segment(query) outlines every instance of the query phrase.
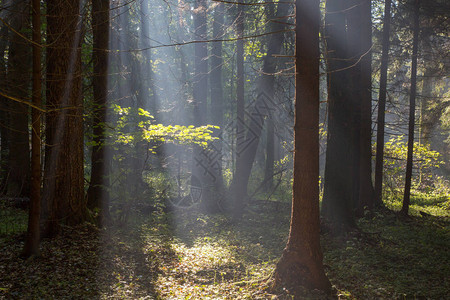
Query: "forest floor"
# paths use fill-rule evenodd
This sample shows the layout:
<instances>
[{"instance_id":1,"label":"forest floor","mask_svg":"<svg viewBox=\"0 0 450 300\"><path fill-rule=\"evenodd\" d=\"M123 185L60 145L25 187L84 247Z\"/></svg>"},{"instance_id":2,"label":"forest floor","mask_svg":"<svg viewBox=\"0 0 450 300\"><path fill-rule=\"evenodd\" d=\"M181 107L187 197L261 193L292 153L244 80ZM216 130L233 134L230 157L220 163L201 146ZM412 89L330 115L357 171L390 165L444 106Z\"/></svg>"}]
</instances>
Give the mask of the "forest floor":
<instances>
[{"instance_id":1,"label":"forest floor","mask_svg":"<svg viewBox=\"0 0 450 300\"><path fill-rule=\"evenodd\" d=\"M134 218L132 222L102 229L87 224L76 228L66 227L60 236L54 239L42 241L41 256L25 260L19 257L23 244L24 234L19 232L26 226L16 226L12 234L1 233L6 218L0 219L0 299L292 299L288 291L280 291L278 296L271 294L264 289L266 279L270 276L286 242L289 224L289 210L284 209L277 211L261 211L248 213L242 220L236 223L221 215L208 216L192 211L153 214ZM305 293L299 299L319 299L328 298L351 299L372 299L413 298L443 299L448 297L450 290L450 223L448 207L432 211L440 216L427 215L400 219L397 214L389 210L381 211L358 221L359 230L339 238L332 237L327 233L322 234L325 267L336 293L335 297L328 297L318 292ZM24 212L13 211L16 221L25 223ZM424 202L417 207L425 212L428 204Z\"/></svg>"}]
</instances>

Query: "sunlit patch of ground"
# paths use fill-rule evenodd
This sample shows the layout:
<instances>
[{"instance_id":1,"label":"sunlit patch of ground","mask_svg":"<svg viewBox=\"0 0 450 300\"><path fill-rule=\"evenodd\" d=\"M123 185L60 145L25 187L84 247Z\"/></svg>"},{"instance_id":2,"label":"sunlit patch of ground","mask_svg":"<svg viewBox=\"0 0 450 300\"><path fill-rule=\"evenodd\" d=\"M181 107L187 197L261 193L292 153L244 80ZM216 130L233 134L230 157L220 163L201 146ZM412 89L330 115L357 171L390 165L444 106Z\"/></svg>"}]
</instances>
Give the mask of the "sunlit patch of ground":
<instances>
[{"instance_id":1,"label":"sunlit patch of ground","mask_svg":"<svg viewBox=\"0 0 450 300\"><path fill-rule=\"evenodd\" d=\"M450 219L450 193L432 194L428 194L416 192L412 192L409 209L409 214L416 216L421 216L421 212L434 216L443 217ZM385 202L386 206L392 210L399 211L402 207L403 195L403 191L397 191L395 195L388 198Z\"/></svg>"},{"instance_id":2,"label":"sunlit patch of ground","mask_svg":"<svg viewBox=\"0 0 450 300\"><path fill-rule=\"evenodd\" d=\"M245 241L237 237L238 228L230 224L225 217L221 216L210 217L193 214L183 214L183 216L178 215L176 219L178 223L173 225L175 234L169 245L173 251L173 256L162 263L160 268L161 272L155 284L161 299L270 299L271 295L263 291L263 283L273 269L273 262L264 261L262 257L258 260L255 256L262 246L258 243L254 244L250 241Z\"/></svg>"}]
</instances>

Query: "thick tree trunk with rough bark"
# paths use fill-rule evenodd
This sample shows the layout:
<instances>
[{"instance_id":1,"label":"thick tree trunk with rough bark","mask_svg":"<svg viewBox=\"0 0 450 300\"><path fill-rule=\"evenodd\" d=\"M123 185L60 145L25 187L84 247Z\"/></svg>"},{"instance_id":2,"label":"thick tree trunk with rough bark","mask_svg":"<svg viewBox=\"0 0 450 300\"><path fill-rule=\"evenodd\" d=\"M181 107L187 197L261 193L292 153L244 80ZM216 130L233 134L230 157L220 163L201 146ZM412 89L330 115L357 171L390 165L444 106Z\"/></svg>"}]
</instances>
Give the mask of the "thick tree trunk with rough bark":
<instances>
[{"instance_id":1,"label":"thick tree trunk with rough bark","mask_svg":"<svg viewBox=\"0 0 450 300\"><path fill-rule=\"evenodd\" d=\"M411 77L410 102L408 140L407 162L406 169L405 184L404 195L401 212L404 215L408 215L409 206L410 202L410 194L412 173L413 157L414 136L415 114L416 88L417 75L418 45L419 33L420 29L419 24L419 18L420 0L415 0L414 14L413 25L413 51L412 56Z\"/></svg>"},{"instance_id":2,"label":"thick tree trunk with rough bark","mask_svg":"<svg viewBox=\"0 0 450 300\"><path fill-rule=\"evenodd\" d=\"M377 129L376 159L375 172L375 180L374 203L375 206L379 207L383 205L382 196L383 174L384 148L384 135L385 119L387 76L389 54L390 40L389 38L390 34L391 10L391 0L385 0L385 6L383 22L382 51L380 73L380 84L378 104Z\"/></svg>"},{"instance_id":3,"label":"thick tree trunk with rough bark","mask_svg":"<svg viewBox=\"0 0 450 300\"><path fill-rule=\"evenodd\" d=\"M49 112L46 119L46 146L43 198L48 207L48 217L46 229L46 234L52 236L58 233L60 229L60 224L75 225L84 221L86 216L86 205L84 197L83 152L83 106L81 94L81 52L82 30L82 14L79 0L48 0L47 5L47 62L47 108Z\"/></svg>"},{"instance_id":4,"label":"thick tree trunk with rough bark","mask_svg":"<svg viewBox=\"0 0 450 300\"><path fill-rule=\"evenodd\" d=\"M296 88L295 111L294 140L294 170L293 197L289 239L274 273L274 286L278 288L284 287L296 291L300 285L310 289L319 289L327 292L331 292L331 285L325 274L322 259L322 254L320 246L319 219L319 188L318 184L319 174L319 41L319 27L320 17L318 0L296 0Z\"/></svg>"}]
</instances>

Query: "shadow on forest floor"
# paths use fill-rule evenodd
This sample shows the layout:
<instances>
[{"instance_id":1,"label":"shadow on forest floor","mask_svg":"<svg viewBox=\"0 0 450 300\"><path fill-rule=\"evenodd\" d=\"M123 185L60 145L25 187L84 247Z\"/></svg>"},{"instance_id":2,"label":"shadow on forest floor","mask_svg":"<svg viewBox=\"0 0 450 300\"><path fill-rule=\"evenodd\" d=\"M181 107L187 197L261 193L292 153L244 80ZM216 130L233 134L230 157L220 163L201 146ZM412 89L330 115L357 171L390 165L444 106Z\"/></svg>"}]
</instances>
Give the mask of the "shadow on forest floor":
<instances>
[{"instance_id":1,"label":"shadow on forest floor","mask_svg":"<svg viewBox=\"0 0 450 300\"><path fill-rule=\"evenodd\" d=\"M22 246L22 236L0 236L0 299L239 299L272 299L273 295L268 294L263 288L265 280L270 276L286 242L289 228L289 210L274 212L247 213L241 221L234 223L221 214L209 216L193 211L174 211L168 214L160 212L145 216L141 215L133 218L133 225L100 230L90 225L64 229L62 235L55 239L42 241L42 257L23 261L18 256ZM450 223L448 218L429 216L400 219L394 212L386 210L358 221L359 230L340 238L334 238L325 233L322 238L326 271L340 299L446 298L450 289L450 255L448 250L450 245ZM317 293L301 295L300 299L317 299L326 297ZM291 299L289 292L285 291L278 299Z\"/></svg>"},{"instance_id":2,"label":"shadow on forest floor","mask_svg":"<svg viewBox=\"0 0 450 300\"><path fill-rule=\"evenodd\" d=\"M146 252L143 242L138 233L122 230L99 230L91 225L87 224L75 228L65 227L61 235L51 240L44 240L41 245L41 256L23 260L19 256L23 243L23 235L15 238L0 238L0 247L2 254L0 258L0 298L13 299L137 299L154 299L156 294L154 287L154 282L158 274L157 260L153 259L158 253L159 246L153 245L156 251Z\"/></svg>"},{"instance_id":3,"label":"shadow on forest floor","mask_svg":"<svg viewBox=\"0 0 450 300\"><path fill-rule=\"evenodd\" d=\"M328 275L340 291L341 296L345 298L374 299L398 298L403 299L443 299L447 297L450 290L450 254L448 250L450 246L450 220L445 217L438 217L434 216L401 218L397 213L387 210L382 213L376 213L372 219L360 219L358 223L360 231L351 233L344 239L331 238L327 236L322 238Z\"/></svg>"}]
</instances>

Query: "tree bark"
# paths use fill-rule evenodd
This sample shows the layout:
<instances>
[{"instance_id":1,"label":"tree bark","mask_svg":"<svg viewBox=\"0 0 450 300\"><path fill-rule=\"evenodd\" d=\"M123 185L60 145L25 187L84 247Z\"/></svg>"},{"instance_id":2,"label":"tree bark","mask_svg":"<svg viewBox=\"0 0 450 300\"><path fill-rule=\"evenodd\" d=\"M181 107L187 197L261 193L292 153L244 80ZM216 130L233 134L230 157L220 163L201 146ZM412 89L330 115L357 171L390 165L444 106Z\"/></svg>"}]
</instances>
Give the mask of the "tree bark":
<instances>
[{"instance_id":1,"label":"tree bark","mask_svg":"<svg viewBox=\"0 0 450 300\"><path fill-rule=\"evenodd\" d=\"M237 7L236 28L238 40L236 44L236 59L237 73L236 79L237 83L236 88L236 114L237 118L236 123L236 167L234 177L240 179L245 171L246 166L244 161L243 150L245 146L245 110L244 87L245 78L244 77L244 43L243 39L244 35L244 14L243 5L238 4ZM245 200L247 195L240 190L244 187L235 184L234 189L234 203L233 207L234 211L234 216L239 218L243 212ZM243 4L242 0L238 2Z\"/></svg>"},{"instance_id":2,"label":"tree bark","mask_svg":"<svg viewBox=\"0 0 450 300\"><path fill-rule=\"evenodd\" d=\"M326 4L325 32L327 48L328 96L328 127L323 200L322 205L322 214L327 220L335 225L334 227L338 232L355 226L352 196L352 159L351 154L352 118L348 115L352 110L351 103L348 92L348 71L349 65L346 55L346 43L342 40L346 35L346 25L345 12L350 4L342 0L328 0Z\"/></svg>"},{"instance_id":3,"label":"tree bark","mask_svg":"<svg viewBox=\"0 0 450 300\"><path fill-rule=\"evenodd\" d=\"M10 195L16 197L28 197L30 190L30 155L29 132L28 124L29 118L29 107L22 103L10 101L8 109L10 115L9 132L9 168L7 192ZM21 36L14 32L10 31L9 59L8 60L8 91L9 95L20 99L25 99L29 98L31 58L30 46ZM16 31L26 35L26 31L29 26L29 0L14 4L10 9L15 12L10 19L10 25Z\"/></svg>"},{"instance_id":4,"label":"tree bark","mask_svg":"<svg viewBox=\"0 0 450 300\"><path fill-rule=\"evenodd\" d=\"M106 133L105 133L107 118L108 78L108 62L109 26L109 0L92 0L92 19L93 41L93 50L92 57L94 74L93 79L93 98L94 103L93 120L93 145L91 160L91 179L87 194L88 200L88 207L91 209L99 209L100 222L103 223L109 216L108 176L106 158Z\"/></svg>"},{"instance_id":5,"label":"tree bark","mask_svg":"<svg viewBox=\"0 0 450 300\"><path fill-rule=\"evenodd\" d=\"M377 129L376 163L375 168L375 180L374 203L375 206L379 207L383 205L382 196L383 174L384 148L384 138L385 116L387 85L387 75L389 55L390 39L389 40L390 33L391 11L391 0L385 0L385 6L383 22L382 51L380 73L380 86L378 104Z\"/></svg>"},{"instance_id":6,"label":"tree bark","mask_svg":"<svg viewBox=\"0 0 450 300\"><path fill-rule=\"evenodd\" d=\"M40 111L36 109L32 109L32 134L31 147L31 181L30 200L31 204L29 212L28 226L27 235L22 255L26 257L39 254L40 232L41 193L41 115ZM42 89L41 82L41 50L39 45L41 44L41 25L40 0L32 0L32 41L34 42L32 46L32 63L33 67L32 78L32 101L35 106L41 107L41 93Z\"/></svg>"},{"instance_id":7,"label":"tree bark","mask_svg":"<svg viewBox=\"0 0 450 300\"><path fill-rule=\"evenodd\" d=\"M223 63L222 42L213 42L211 52L211 68L210 77L211 99L211 123L221 128L214 130L214 136L220 138L213 142L213 150L217 153L217 157L214 168L215 174L215 187L219 192L223 190L224 185L223 181L222 158L223 154L222 151L223 113L224 101L222 79L222 67ZM224 33L223 26L224 28L224 16L225 12L223 3L218 3L214 10L213 31L213 39L220 39Z\"/></svg>"},{"instance_id":8,"label":"tree bark","mask_svg":"<svg viewBox=\"0 0 450 300\"><path fill-rule=\"evenodd\" d=\"M404 215L408 215L408 213L410 202L410 195L412 172L413 158L414 136L415 114L416 89L417 73L418 40L420 28L419 25L419 18L420 0L415 0L414 8L413 25L413 51L412 55L411 78L410 100L410 104L408 134L408 141L407 160L405 182L404 195L401 212Z\"/></svg>"},{"instance_id":9,"label":"tree bark","mask_svg":"<svg viewBox=\"0 0 450 300\"><path fill-rule=\"evenodd\" d=\"M362 0L361 5L361 37L360 41L361 45L361 102L359 148L359 173L360 183L359 188L358 215L363 216L364 209L373 210L373 197L374 193L372 179L372 117L371 113L372 107L372 50L372 31L371 8L371 0Z\"/></svg>"},{"instance_id":10,"label":"tree bark","mask_svg":"<svg viewBox=\"0 0 450 300\"><path fill-rule=\"evenodd\" d=\"M351 0L348 7L345 11L347 24L346 37L347 59L350 64L348 68L342 72L348 73L348 84L340 87L346 89L347 98L343 100L350 103L348 114L351 124L351 145L350 149L351 159L351 176L343 180L348 180L352 190L351 200L353 205L352 210L354 211L359 205L359 198L361 178L360 177L360 143L361 121L362 87L362 77L361 62L363 54L361 50L362 26L362 0Z\"/></svg>"},{"instance_id":11,"label":"tree bark","mask_svg":"<svg viewBox=\"0 0 450 300\"><path fill-rule=\"evenodd\" d=\"M8 100L0 95L0 143L1 147L0 158L0 194L4 194L6 191L6 186L8 175L8 129L9 125L8 108ZM7 45L7 41L8 29L6 26L2 26L0 30L0 90L6 90L6 81L7 73L5 57Z\"/></svg>"},{"instance_id":12,"label":"tree bark","mask_svg":"<svg viewBox=\"0 0 450 300\"><path fill-rule=\"evenodd\" d=\"M86 216L86 205L84 197L83 150L83 107L81 93L81 67L82 15L79 0L48 0L47 5L47 62L47 109L51 111L47 114L46 125L46 146L43 199L48 206L48 218L46 226L46 234L52 237L60 231L60 224L75 225L84 221Z\"/></svg>"},{"instance_id":13,"label":"tree bark","mask_svg":"<svg viewBox=\"0 0 450 300\"><path fill-rule=\"evenodd\" d=\"M324 271L319 235L319 188L318 184L319 176L319 43L319 27L320 17L318 0L297 0L296 5L296 80L294 139L294 175L292 209L289 238L281 258L276 267L274 278L274 287L285 287L295 291L300 285L310 289L319 289L327 292L331 292L331 285Z\"/></svg>"}]
</instances>

